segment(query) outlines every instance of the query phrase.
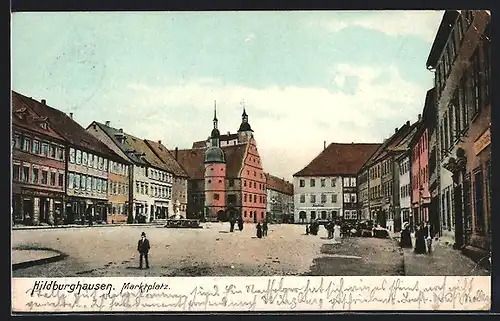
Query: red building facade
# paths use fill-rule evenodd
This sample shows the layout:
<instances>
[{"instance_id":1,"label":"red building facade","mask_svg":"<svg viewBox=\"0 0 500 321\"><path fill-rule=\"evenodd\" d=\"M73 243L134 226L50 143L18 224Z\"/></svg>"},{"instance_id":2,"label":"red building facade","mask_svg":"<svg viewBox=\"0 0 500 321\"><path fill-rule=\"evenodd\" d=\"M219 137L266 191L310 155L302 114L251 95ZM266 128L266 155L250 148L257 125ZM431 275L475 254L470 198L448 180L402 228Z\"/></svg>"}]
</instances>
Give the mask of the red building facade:
<instances>
[{"instance_id":1,"label":"red building facade","mask_svg":"<svg viewBox=\"0 0 500 321\"><path fill-rule=\"evenodd\" d=\"M60 135L56 133L50 125L47 117L42 117L33 111L29 105L24 103L22 99L17 93L12 92L12 124L13 128L12 137L12 214L13 224L37 225L44 224L54 225L63 223L63 215L65 196L65 160L66 156L65 149L66 142Z\"/></svg>"}]
</instances>

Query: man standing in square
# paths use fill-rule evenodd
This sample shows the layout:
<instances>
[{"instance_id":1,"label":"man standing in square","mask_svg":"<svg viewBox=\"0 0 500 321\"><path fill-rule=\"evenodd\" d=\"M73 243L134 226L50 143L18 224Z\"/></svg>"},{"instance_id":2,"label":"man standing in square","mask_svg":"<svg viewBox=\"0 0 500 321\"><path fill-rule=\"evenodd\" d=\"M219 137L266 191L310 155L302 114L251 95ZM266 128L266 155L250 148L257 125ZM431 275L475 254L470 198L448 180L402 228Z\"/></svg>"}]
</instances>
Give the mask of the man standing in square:
<instances>
[{"instance_id":1,"label":"man standing in square","mask_svg":"<svg viewBox=\"0 0 500 321\"><path fill-rule=\"evenodd\" d=\"M140 264L139 268L142 269L143 259L144 258L145 259L146 269L149 269L148 254L150 248L150 244L148 239L146 237L145 231L141 233L141 238L138 242L138 245L137 250L139 251L140 255Z\"/></svg>"}]
</instances>

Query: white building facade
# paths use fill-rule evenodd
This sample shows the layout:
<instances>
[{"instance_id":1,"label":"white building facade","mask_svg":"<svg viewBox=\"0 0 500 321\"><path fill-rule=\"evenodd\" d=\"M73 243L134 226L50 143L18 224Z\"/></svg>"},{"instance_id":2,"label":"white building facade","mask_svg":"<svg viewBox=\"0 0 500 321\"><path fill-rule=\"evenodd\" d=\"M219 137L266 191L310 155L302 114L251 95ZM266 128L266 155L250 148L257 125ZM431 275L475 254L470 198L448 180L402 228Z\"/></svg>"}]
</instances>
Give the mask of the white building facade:
<instances>
[{"instance_id":1,"label":"white building facade","mask_svg":"<svg viewBox=\"0 0 500 321\"><path fill-rule=\"evenodd\" d=\"M172 190L173 178L173 174L157 168L151 167L148 169L149 173L149 190L152 201L152 206L150 208L150 220L167 219L173 215Z\"/></svg>"},{"instance_id":2,"label":"white building facade","mask_svg":"<svg viewBox=\"0 0 500 321\"><path fill-rule=\"evenodd\" d=\"M314 219L325 220L339 218L343 212L343 196L342 177L338 176L332 177L316 177L312 176L306 177L294 176L293 184L294 186L294 223L307 223Z\"/></svg>"}]
</instances>

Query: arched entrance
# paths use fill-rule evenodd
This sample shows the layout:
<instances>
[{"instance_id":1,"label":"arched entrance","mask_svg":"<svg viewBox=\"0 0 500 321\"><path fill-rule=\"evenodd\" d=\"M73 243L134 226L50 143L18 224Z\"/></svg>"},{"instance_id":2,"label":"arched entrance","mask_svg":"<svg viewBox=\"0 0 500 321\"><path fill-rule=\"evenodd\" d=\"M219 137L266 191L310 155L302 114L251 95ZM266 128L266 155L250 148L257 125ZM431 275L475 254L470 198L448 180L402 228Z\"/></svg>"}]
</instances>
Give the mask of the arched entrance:
<instances>
[{"instance_id":1,"label":"arched entrance","mask_svg":"<svg viewBox=\"0 0 500 321\"><path fill-rule=\"evenodd\" d=\"M222 210L219 210L217 213L217 217L218 221L226 222L228 221L228 217L226 212Z\"/></svg>"},{"instance_id":2,"label":"arched entrance","mask_svg":"<svg viewBox=\"0 0 500 321\"><path fill-rule=\"evenodd\" d=\"M304 223L306 220L306 212L304 211L300 211L299 214L299 219L301 223Z\"/></svg>"}]
</instances>

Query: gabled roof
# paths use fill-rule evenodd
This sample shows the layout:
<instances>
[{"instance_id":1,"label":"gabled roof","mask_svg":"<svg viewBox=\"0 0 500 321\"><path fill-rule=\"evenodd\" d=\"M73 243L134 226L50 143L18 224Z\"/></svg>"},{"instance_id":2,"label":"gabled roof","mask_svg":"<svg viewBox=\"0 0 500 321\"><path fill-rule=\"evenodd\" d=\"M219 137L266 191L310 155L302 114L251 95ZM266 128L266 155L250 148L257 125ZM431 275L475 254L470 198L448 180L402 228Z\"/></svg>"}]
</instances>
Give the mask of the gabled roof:
<instances>
[{"instance_id":1,"label":"gabled roof","mask_svg":"<svg viewBox=\"0 0 500 321\"><path fill-rule=\"evenodd\" d=\"M173 173L179 177L188 177L188 175L180 165L175 159L175 158L167 148L159 142L155 142L150 140L145 140L145 142L148 146L156 155L159 158L163 161L169 169L169 171Z\"/></svg>"},{"instance_id":2,"label":"gabled roof","mask_svg":"<svg viewBox=\"0 0 500 321\"><path fill-rule=\"evenodd\" d=\"M189 176L190 179L204 179L204 156L206 148L194 149L183 149L177 151L177 161ZM221 147L225 154L226 158L226 178L238 178L241 169L243 165L245 153L248 144L240 144L238 145L230 145Z\"/></svg>"},{"instance_id":3,"label":"gabled roof","mask_svg":"<svg viewBox=\"0 0 500 321\"><path fill-rule=\"evenodd\" d=\"M118 140L117 136L122 134L126 137L125 133L124 133L118 129L111 127L96 121L93 121L88 127L95 125L100 127L103 132L108 135L108 136L123 153L128 157L130 161L136 164L143 166L148 165L141 157L136 154L134 149L126 140L122 143Z\"/></svg>"},{"instance_id":4,"label":"gabled roof","mask_svg":"<svg viewBox=\"0 0 500 321\"><path fill-rule=\"evenodd\" d=\"M404 124L400 129L389 138L383 148L377 152L377 154L375 158L373 158L373 163L377 162L381 160L390 154L396 146L402 142L407 136L411 130L412 125Z\"/></svg>"},{"instance_id":5,"label":"gabled roof","mask_svg":"<svg viewBox=\"0 0 500 321\"><path fill-rule=\"evenodd\" d=\"M328 176L349 175L353 175L357 174L363 165L377 149L381 145L376 143L332 143L325 149L304 168L292 176Z\"/></svg>"},{"instance_id":6,"label":"gabled roof","mask_svg":"<svg viewBox=\"0 0 500 321\"><path fill-rule=\"evenodd\" d=\"M265 173L266 179L266 187L269 189L288 195L293 195L293 184L283 179L272 175L268 173Z\"/></svg>"},{"instance_id":7,"label":"gabled roof","mask_svg":"<svg viewBox=\"0 0 500 321\"><path fill-rule=\"evenodd\" d=\"M126 138L126 141L140 156L144 160L151 166L168 172L171 172L170 168L157 156L155 154L149 147L144 140L136 137L129 134L124 133Z\"/></svg>"},{"instance_id":8,"label":"gabled roof","mask_svg":"<svg viewBox=\"0 0 500 321\"><path fill-rule=\"evenodd\" d=\"M25 103L17 93L12 95L12 125L23 128L32 132L60 140L65 141L63 137L53 130L47 117L41 117L31 110L27 108ZM40 125L42 123L47 123L47 129L43 129ZM16 115L21 114L26 118L21 119Z\"/></svg>"},{"instance_id":9,"label":"gabled roof","mask_svg":"<svg viewBox=\"0 0 500 321\"><path fill-rule=\"evenodd\" d=\"M42 117L47 117L52 128L70 144L80 148L101 154L101 155L121 162L126 161L103 143L89 133L79 124L63 112L54 108L18 93L12 90L13 95L16 95L37 114Z\"/></svg>"}]
</instances>

